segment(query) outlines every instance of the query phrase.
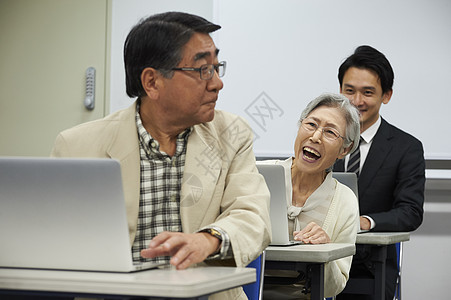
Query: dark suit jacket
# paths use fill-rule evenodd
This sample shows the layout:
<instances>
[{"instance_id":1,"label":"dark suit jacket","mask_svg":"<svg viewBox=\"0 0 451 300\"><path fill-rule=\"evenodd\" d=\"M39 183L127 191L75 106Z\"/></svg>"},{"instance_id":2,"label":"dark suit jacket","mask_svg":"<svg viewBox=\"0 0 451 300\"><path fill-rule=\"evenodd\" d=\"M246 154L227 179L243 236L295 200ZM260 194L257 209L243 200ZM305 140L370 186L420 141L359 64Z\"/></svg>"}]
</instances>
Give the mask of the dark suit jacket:
<instances>
[{"instance_id":1,"label":"dark suit jacket","mask_svg":"<svg viewBox=\"0 0 451 300\"><path fill-rule=\"evenodd\" d=\"M418 139L388 123L383 118L381 124L374 138L370 149L359 176L358 185L360 215L368 215L375 221L376 227L371 231L412 231L418 228L422 222L423 218L424 189L425 181L425 164L422 144ZM386 297L393 299L394 288L397 274L396 251L395 245L390 245L387 250L386 273ZM351 271L352 278L354 265L362 262L361 257L367 257L363 246L358 246ZM344 160L340 160L335 163L333 171L344 172Z\"/></svg>"},{"instance_id":2,"label":"dark suit jacket","mask_svg":"<svg viewBox=\"0 0 451 300\"><path fill-rule=\"evenodd\" d=\"M374 138L370 149L359 176L358 182L360 215L369 215L377 224L373 231L412 231L418 228L422 222L423 218L424 189L425 181L425 164L422 145L419 140L383 120ZM338 160L334 166L334 171L344 171L344 160Z\"/></svg>"}]
</instances>

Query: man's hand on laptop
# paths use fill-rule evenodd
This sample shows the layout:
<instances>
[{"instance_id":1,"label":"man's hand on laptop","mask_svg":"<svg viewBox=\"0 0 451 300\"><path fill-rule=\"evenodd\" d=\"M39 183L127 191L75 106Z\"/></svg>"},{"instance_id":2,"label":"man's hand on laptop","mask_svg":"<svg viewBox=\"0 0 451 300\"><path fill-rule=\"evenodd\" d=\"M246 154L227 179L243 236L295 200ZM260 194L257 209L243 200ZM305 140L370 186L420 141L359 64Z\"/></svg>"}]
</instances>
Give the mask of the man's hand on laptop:
<instances>
[{"instance_id":1,"label":"man's hand on laptop","mask_svg":"<svg viewBox=\"0 0 451 300\"><path fill-rule=\"evenodd\" d=\"M141 256L145 258L153 258L161 256L171 256L170 264L174 266L179 270L188 268L191 265L204 261L208 256L217 252L219 248L221 241L217 238L208 233L202 232L192 234L176 232L163 232L152 239L148 248L141 251Z\"/></svg>"}]
</instances>

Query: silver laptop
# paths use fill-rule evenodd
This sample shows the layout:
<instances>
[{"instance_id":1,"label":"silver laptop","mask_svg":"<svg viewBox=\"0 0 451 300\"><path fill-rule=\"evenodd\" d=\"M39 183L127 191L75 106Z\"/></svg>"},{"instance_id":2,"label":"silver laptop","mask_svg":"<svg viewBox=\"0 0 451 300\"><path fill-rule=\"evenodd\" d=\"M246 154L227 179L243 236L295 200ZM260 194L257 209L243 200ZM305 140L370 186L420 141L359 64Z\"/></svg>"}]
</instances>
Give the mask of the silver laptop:
<instances>
[{"instance_id":1,"label":"silver laptop","mask_svg":"<svg viewBox=\"0 0 451 300\"><path fill-rule=\"evenodd\" d=\"M357 177L355 173L349 172L351 173L343 172L332 172L332 177L336 179L341 183L347 186L353 191L357 198L358 198L358 186Z\"/></svg>"},{"instance_id":2,"label":"silver laptop","mask_svg":"<svg viewBox=\"0 0 451 300\"><path fill-rule=\"evenodd\" d=\"M352 172L346 173L348 172L333 172L331 175L341 183L347 186L353 191L357 198L357 200L359 196L358 193L358 180L356 174ZM359 228L357 233L362 233L370 231L368 230L363 230Z\"/></svg>"},{"instance_id":3,"label":"silver laptop","mask_svg":"<svg viewBox=\"0 0 451 300\"><path fill-rule=\"evenodd\" d=\"M134 265L132 260L125 206L122 187L120 165L115 159L84 159L0 157L0 267L38 268L53 269L122 272L129 272L157 267L162 264L148 263Z\"/></svg>"},{"instance_id":4,"label":"silver laptop","mask_svg":"<svg viewBox=\"0 0 451 300\"><path fill-rule=\"evenodd\" d=\"M302 244L302 242L293 240L289 233L288 228L287 205L285 178L285 172L282 165L270 164L266 164L261 162L257 162L257 166L259 173L263 175L271 195L270 200L270 215L272 234L271 246L288 246Z\"/></svg>"}]
</instances>

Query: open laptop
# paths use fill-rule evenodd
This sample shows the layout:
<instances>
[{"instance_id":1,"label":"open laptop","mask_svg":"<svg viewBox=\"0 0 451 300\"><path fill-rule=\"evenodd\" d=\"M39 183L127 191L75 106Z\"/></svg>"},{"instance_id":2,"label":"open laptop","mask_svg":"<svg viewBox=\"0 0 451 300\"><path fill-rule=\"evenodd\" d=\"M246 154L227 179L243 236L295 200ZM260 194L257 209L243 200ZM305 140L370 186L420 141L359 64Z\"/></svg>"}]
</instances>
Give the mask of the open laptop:
<instances>
[{"instance_id":1,"label":"open laptop","mask_svg":"<svg viewBox=\"0 0 451 300\"><path fill-rule=\"evenodd\" d=\"M332 172L332 177L336 179L341 183L347 186L353 191L357 198L358 198L358 183L356 174L351 172L350 173L344 172Z\"/></svg>"},{"instance_id":2,"label":"open laptop","mask_svg":"<svg viewBox=\"0 0 451 300\"><path fill-rule=\"evenodd\" d=\"M158 267L161 263L146 263L133 265L122 185L120 165L116 160L108 159L40 158L0 157L0 267L34 268L76 270L120 272L129 272Z\"/></svg>"},{"instance_id":3,"label":"open laptop","mask_svg":"<svg viewBox=\"0 0 451 300\"><path fill-rule=\"evenodd\" d=\"M348 172L333 172L331 175L341 183L347 186L353 191L357 198L357 200L359 196L358 191L358 181L357 176L355 173L351 172L347 173ZM368 230L363 230L359 228L357 233L362 233L370 231Z\"/></svg>"},{"instance_id":4,"label":"open laptop","mask_svg":"<svg viewBox=\"0 0 451 300\"><path fill-rule=\"evenodd\" d=\"M271 195L270 198L270 217L272 233L272 237L271 246L288 246L302 244L302 241L294 241L290 235L288 229L287 204L285 180L285 172L282 165L270 164L266 164L261 162L257 162L257 166L259 173L263 175Z\"/></svg>"}]
</instances>

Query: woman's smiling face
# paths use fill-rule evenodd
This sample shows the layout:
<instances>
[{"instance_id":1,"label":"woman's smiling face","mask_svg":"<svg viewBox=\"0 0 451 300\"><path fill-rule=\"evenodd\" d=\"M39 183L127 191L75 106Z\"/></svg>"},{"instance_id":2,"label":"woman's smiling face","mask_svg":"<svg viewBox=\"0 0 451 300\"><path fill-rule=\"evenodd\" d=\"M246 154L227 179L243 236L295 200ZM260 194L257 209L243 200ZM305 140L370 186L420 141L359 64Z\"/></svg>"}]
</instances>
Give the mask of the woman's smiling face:
<instances>
[{"instance_id":1,"label":"woman's smiling face","mask_svg":"<svg viewBox=\"0 0 451 300\"><path fill-rule=\"evenodd\" d=\"M346 123L344 115L338 107L319 106L310 113L304 121L315 123L320 127L315 131L310 131L305 129L302 124L299 128L295 143L295 159L296 167L302 172L310 173L314 174L319 173L324 173L327 169L333 165L336 160L344 157L348 152L350 148L343 149L344 139L339 137L335 140L327 139L324 135L323 128L328 127L339 133L340 136L346 135Z\"/></svg>"}]
</instances>

